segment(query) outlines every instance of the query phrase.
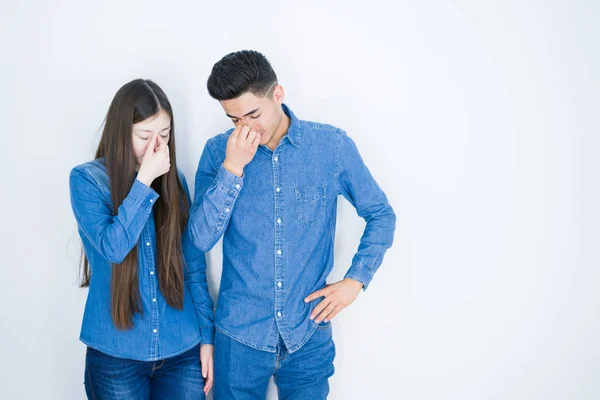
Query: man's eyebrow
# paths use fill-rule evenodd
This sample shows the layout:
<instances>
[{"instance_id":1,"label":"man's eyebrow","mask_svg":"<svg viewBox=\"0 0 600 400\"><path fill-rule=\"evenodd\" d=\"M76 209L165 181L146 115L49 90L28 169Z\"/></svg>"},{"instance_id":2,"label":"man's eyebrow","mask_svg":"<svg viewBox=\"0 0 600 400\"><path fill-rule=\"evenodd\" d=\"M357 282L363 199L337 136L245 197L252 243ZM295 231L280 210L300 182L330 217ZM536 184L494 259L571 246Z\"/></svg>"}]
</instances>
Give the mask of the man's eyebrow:
<instances>
[{"instance_id":1,"label":"man's eyebrow","mask_svg":"<svg viewBox=\"0 0 600 400\"><path fill-rule=\"evenodd\" d=\"M259 110L259 108L255 109L245 114L242 118L249 115L253 114ZM238 117L232 116L226 113L226 115L230 118L234 119L238 119L241 117Z\"/></svg>"}]
</instances>

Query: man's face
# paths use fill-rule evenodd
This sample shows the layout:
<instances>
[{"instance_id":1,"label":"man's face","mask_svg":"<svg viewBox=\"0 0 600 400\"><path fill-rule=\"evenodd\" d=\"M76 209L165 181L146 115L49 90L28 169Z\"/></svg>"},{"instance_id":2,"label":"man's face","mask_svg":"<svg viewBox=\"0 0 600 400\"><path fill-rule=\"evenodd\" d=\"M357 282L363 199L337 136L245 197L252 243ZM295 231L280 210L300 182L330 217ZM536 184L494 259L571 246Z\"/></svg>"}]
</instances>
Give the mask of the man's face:
<instances>
[{"instance_id":1,"label":"man's face","mask_svg":"<svg viewBox=\"0 0 600 400\"><path fill-rule=\"evenodd\" d=\"M220 102L226 114L233 122L236 127L240 125L246 125L255 130L260 136L260 144L264 145L272 139L280 124L284 114L281 106L283 102L283 89L279 84L275 83L273 88L268 91L265 97L258 97L248 91L237 98Z\"/></svg>"}]
</instances>

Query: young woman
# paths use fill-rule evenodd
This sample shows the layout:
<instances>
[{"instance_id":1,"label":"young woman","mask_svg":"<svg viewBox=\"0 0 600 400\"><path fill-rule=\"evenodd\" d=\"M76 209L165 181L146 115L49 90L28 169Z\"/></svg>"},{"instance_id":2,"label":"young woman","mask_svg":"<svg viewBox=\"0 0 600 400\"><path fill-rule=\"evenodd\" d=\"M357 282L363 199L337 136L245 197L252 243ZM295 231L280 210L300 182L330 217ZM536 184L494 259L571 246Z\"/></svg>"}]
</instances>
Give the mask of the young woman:
<instances>
[{"instance_id":1,"label":"young woman","mask_svg":"<svg viewBox=\"0 0 600 400\"><path fill-rule=\"evenodd\" d=\"M188 212L190 200L186 179L176 168L175 137L172 108L164 92L153 81L137 79L124 85L116 94L108 111L95 160L75 167L70 174L71 202L84 248L81 287L89 287L80 338L87 346L85 374L85 389L89 399L204 399L213 383L213 303L207 288L205 255L191 244L187 229Z\"/></svg>"}]
</instances>

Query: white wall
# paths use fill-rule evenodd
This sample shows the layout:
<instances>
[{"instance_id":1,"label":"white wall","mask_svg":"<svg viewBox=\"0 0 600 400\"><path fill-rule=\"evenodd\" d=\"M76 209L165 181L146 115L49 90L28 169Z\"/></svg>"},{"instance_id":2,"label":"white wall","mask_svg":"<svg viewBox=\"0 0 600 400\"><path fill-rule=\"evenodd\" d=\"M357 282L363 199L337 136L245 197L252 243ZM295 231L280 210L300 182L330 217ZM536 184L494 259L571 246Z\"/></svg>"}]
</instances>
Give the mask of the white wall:
<instances>
[{"instance_id":1,"label":"white wall","mask_svg":"<svg viewBox=\"0 0 600 400\"><path fill-rule=\"evenodd\" d=\"M338 354L330 399L595 399L600 397L600 321L598 311L600 193L598 185L600 43L599 4L591 1L319 2L84 2L71 0L47 2L4 0L0 6L2 178L2 282L0 346L0 399L82 399L84 346L77 340L86 292L76 287L79 240L69 204L68 170L92 158L104 114L117 88L135 77L151 78L164 88L175 108L180 165L191 182L205 140L231 126L217 103L208 96L204 85L213 63L228 52L250 47L268 55L287 93L287 102L300 118L340 125L355 139L367 163L386 192L399 217L396 241L368 291L333 321ZM364 224L345 201L341 202L336 249L336 266L330 280L341 278L350 264ZM210 253L211 290L216 291L220 274L220 249Z\"/></svg>"}]
</instances>

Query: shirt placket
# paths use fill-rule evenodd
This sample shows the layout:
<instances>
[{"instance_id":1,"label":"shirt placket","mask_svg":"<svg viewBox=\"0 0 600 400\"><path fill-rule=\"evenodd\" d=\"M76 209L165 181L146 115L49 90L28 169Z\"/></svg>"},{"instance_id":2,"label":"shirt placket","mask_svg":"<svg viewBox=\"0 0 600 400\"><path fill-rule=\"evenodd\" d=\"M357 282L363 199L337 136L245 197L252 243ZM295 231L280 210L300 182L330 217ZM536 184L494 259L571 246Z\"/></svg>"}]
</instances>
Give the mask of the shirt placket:
<instances>
[{"instance_id":1,"label":"shirt placket","mask_svg":"<svg viewBox=\"0 0 600 400\"><path fill-rule=\"evenodd\" d=\"M280 329L285 326L285 310L283 309L285 302L285 265L284 242L284 225L286 221L284 221L284 189L282 186L282 178L281 167L282 163L280 147L278 147L273 154L271 159L273 171L274 193L275 203L274 214L274 225L275 277L274 283L275 287L275 317L278 322Z\"/></svg>"},{"instance_id":2,"label":"shirt placket","mask_svg":"<svg viewBox=\"0 0 600 400\"><path fill-rule=\"evenodd\" d=\"M154 230L154 225L153 218L150 218L143 231L144 243L144 250L148 264L148 268L143 271L149 274L149 286L151 302L150 306L151 322L150 330L152 330L151 334L150 355L150 359L157 359L159 355L159 311L157 299L158 287L156 264L156 256L154 250L156 247L156 239L152 233Z\"/></svg>"}]
</instances>

